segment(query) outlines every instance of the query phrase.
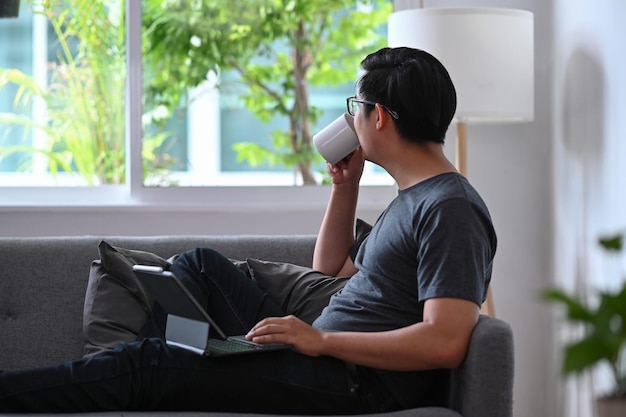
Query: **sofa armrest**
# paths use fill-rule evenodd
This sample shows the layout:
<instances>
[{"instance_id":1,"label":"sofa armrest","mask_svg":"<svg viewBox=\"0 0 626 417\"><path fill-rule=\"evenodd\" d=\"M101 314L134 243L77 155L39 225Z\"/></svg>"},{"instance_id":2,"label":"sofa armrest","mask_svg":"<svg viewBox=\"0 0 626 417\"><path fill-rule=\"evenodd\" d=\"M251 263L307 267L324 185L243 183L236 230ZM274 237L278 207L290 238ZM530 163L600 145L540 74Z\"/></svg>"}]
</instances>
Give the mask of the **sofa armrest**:
<instances>
[{"instance_id":1,"label":"sofa armrest","mask_svg":"<svg viewBox=\"0 0 626 417\"><path fill-rule=\"evenodd\" d=\"M451 408L457 411L464 417L512 417L513 409L514 354L513 335L510 325L502 320L492 317L481 315L472 335L466 359L463 364L452 372L451 403Z\"/></svg>"}]
</instances>

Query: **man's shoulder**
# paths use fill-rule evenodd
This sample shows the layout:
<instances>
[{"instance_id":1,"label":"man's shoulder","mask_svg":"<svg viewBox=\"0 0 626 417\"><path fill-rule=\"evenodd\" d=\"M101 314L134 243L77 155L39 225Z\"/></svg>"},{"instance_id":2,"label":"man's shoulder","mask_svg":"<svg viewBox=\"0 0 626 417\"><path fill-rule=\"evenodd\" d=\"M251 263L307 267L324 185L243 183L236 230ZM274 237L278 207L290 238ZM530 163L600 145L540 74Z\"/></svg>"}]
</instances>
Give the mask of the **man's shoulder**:
<instances>
[{"instance_id":1,"label":"man's shoulder","mask_svg":"<svg viewBox=\"0 0 626 417\"><path fill-rule=\"evenodd\" d=\"M469 182L461 175L457 173L447 173L428 178L410 187L399 191L398 198L404 201L411 205L424 206L429 206L436 205L448 200L457 199L474 199L479 198L478 194Z\"/></svg>"}]
</instances>

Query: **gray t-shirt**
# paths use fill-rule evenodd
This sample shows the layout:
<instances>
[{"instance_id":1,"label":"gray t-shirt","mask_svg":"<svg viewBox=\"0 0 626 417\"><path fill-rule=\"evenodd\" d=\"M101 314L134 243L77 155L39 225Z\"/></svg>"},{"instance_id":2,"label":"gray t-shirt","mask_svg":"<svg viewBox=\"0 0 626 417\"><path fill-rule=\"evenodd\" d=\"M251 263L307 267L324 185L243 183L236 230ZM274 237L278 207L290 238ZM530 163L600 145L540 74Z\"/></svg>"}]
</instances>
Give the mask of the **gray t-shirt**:
<instances>
[{"instance_id":1,"label":"gray t-shirt","mask_svg":"<svg viewBox=\"0 0 626 417\"><path fill-rule=\"evenodd\" d=\"M355 262L358 271L339 292L334 295L327 306L312 325L317 328L329 331L383 331L405 327L423 321L423 303L430 298L451 297L469 300L481 305L487 294L497 242L496 236L487 207L481 197L463 176L455 173L447 173L430 178L411 187L400 191L378 220L358 251ZM394 395L403 407L413 406L411 398L403 398L403 393L398 392L397 384L392 382ZM406 378L420 373L400 373L388 372L387 375L401 374L402 383L406 384ZM404 386L405 394L410 396L410 387Z\"/></svg>"}]
</instances>

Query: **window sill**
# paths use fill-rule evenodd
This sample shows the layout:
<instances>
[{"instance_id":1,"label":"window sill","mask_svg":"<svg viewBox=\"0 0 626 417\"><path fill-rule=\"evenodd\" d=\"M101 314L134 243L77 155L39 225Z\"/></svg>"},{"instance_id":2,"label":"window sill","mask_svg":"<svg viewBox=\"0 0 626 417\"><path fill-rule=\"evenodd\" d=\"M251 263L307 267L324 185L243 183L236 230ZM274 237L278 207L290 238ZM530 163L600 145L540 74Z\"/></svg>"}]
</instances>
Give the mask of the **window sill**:
<instances>
[{"instance_id":1,"label":"window sill","mask_svg":"<svg viewBox=\"0 0 626 417\"><path fill-rule=\"evenodd\" d=\"M161 188L143 188L132 194L127 186L100 186L96 187L0 187L0 211L78 210L91 211L105 210L126 211L158 211L175 209L179 211L220 211L255 212L261 210L284 211L304 211L326 207L330 192L331 186L271 187L183 187ZM382 209L397 195L397 188L393 186L364 186L360 188L359 207L370 209Z\"/></svg>"}]
</instances>

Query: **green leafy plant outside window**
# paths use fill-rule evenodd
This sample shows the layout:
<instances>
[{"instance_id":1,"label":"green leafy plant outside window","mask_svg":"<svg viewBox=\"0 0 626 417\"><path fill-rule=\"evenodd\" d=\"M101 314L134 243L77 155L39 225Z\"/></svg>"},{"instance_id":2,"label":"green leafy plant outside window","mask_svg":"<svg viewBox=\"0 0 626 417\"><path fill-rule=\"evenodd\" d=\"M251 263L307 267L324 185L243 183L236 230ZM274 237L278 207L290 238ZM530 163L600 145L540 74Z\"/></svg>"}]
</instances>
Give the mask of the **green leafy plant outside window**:
<instances>
[{"instance_id":1,"label":"green leafy plant outside window","mask_svg":"<svg viewBox=\"0 0 626 417\"><path fill-rule=\"evenodd\" d=\"M13 107L17 112L0 114L0 157L17 154L43 154L47 159L49 172L54 175L60 172L77 172L87 185L112 184L124 184L126 147L125 132L125 105L126 59L124 13L124 1L73 0L43 1L35 9L34 13L44 14L56 34L54 45L58 52L57 59L48 66L49 80L47 86L40 86L33 77L15 69L0 69L0 90L11 83L18 86ZM144 139L144 175L166 168L153 151L166 139L165 133L159 133ZM45 117L38 121L27 115L37 98L45 103ZM44 132L45 145L35 146L28 143L28 134L34 130ZM24 136L19 144L15 144L15 135L9 136L19 127L23 128Z\"/></svg>"},{"instance_id":2,"label":"green leafy plant outside window","mask_svg":"<svg viewBox=\"0 0 626 417\"><path fill-rule=\"evenodd\" d=\"M142 49L144 60L144 110L154 129L143 129L155 133L143 138L144 181L147 174L158 177L174 162L161 145L174 139L164 128L166 120L154 118L155 110L165 108L170 116L185 104L187 90L206 82L209 73L236 72L242 88L236 94L254 116L265 123L276 117L287 117L289 128L272 132L270 147L258 145L258 138L241 138L235 146L239 159L254 166L263 162L298 169L305 184L314 184L313 167L321 159L312 145L312 128L323 111L310 103L309 90L310 86L336 86L355 81L360 60L367 54L385 45L385 37L377 32L391 11L391 2L386 0L251 0L234 2L230 0L142 0L143 26ZM10 155L39 153L47 157L49 173L78 172L86 184L120 184L125 180L125 36L123 0L48 0L40 3L39 11L51 22L58 41L58 56L49 69L49 82L47 86L38 85L34 78L14 69L0 69L0 90L8 84L19 86L14 108L24 111L0 115L0 158ZM43 100L47 109L46 115L41 121L25 116L36 99ZM45 132L46 145L35 146L28 142L28 134L34 130ZM15 145L16 128L23 128L25 137Z\"/></svg>"},{"instance_id":3,"label":"green leafy plant outside window","mask_svg":"<svg viewBox=\"0 0 626 417\"><path fill-rule=\"evenodd\" d=\"M167 56L167 70L155 73L147 88L154 101L171 110L180 104L185 89L205 83L208 70L218 74L233 70L239 77L239 88L234 87L245 106L259 121L268 122L277 117L284 117L289 121L287 130L275 130L271 136L271 146L262 146L253 138L241 138L234 146L240 160L257 167L260 163L296 168L305 184L315 184L313 164L322 160L312 144L312 129L322 113L321 109L310 103L310 88L317 86L338 86L356 80L360 62L366 55L386 45L386 37L378 33L393 8L390 0L251 0L234 2L230 0L205 0L194 2L182 0L144 0L144 23L149 33L146 55L151 68ZM234 86L224 84L219 87L225 90Z\"/></svg>"}]
</instances>

